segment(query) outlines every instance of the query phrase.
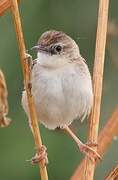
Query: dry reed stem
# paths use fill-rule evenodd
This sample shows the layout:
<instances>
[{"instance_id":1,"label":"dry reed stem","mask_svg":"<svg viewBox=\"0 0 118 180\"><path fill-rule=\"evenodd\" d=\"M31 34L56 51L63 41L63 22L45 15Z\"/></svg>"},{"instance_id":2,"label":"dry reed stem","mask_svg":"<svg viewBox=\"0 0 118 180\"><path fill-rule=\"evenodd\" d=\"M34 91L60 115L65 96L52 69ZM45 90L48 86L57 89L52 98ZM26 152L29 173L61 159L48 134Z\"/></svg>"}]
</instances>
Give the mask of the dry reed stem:
<instances>
[{"instance_id":1,"label":"dry reed stem","mask_svg":"<svg viewBox=\"0 0 118 180\"><path fill-rule=\"evenodd\" d=\"M99 136L98 137L98 152L102 157L103 155L108 148L109 146L112 142L114 136L118 135L118 106L115 111L114 111L112 115L107 122L104 127L100 132ZM78 167L71 178L71 180L78 180L78 176L80 179L81 180L84 172L83 169L84 171L83 167L84 169L85 158ZM97 165L97 162L96 163Z\"/></svg>"},{"instance_id":2,"label":"dry reed stem","mask_svg":"<svg viewBox=\"0 0 118 180\"><path fill-rule=\"evenodd\" d=\"M30 118L32 123L32 127L34 139L37 151L42 146L42 142L41 138L38 124L37 120L36 109L35 111L34 101L33 97L31 93L31 89L29 88L30 76L30 70L28 60L26 60L26 50L24 42L23 34L22 29L20 18L20 16L18 8L17 0L11 0L11 8L14 20L15 28L16 28L16 32L19 48L19 50L21 58L21 62L23 70L24 79L24 83L27 94L28 104L30 114ZM39 163L41 178L43 180L48 180L48 176L46 166L44 166L44 160L43 160Z\"/></svg>"},{"instance_id":3,"label":"dry reed stem","mask_svg":"<svg viewBox=\"0 0 118 180\"><path fill-rule=\"evenodd\" d=\"M105 49L106 41L107 28L108 14L108 10L109 0L99 0L99 4L98 23L97 30L96 43L95 56L93 74L93 86L94 100L93 107L90 118L89 131L89 136L88 141L92 143L97 143L98 133L99 124L100 110L101 101L102 89L103 74L104 64ZM94 175L95 163L90 160L90 158L86 157L86 160L84 168L85 172L84 180L93 180ZM97 147L94 147L95 150L97 150Z\"/></svg>"},{"instance_id":4,"label":"dry reed stem","mask_svg":"<svg viewBox=\"0 0 118 180\"><path fill-rule=\"evenodd\" d=\"M4 14L10 7L10 0L0 0L0 16ZM19 0L18 1L19 3Z\"/></svg>"},{"instance_id":5,"label":"dry reed stem","mask_svg":"<svg viewBox=\"0 0 118 180\"><path fill-rule=\"evenodd\" d=\"M8 114L8 101L7 100L8 94L5 78L3 73L0 69L0 127L5 127L9 125L11 121L10 119L5 116Z\"/></svg>"},{"instance_id":6,"label":"dry reed stem","mask_svg":"<svg viewBox=\"0 0 118 180\"><path fill-rule=\"evenodd\" d=\"M105 179L106 180L118 180L118 165L114 168L113 169Z\"/></svg>"}]
</instances>

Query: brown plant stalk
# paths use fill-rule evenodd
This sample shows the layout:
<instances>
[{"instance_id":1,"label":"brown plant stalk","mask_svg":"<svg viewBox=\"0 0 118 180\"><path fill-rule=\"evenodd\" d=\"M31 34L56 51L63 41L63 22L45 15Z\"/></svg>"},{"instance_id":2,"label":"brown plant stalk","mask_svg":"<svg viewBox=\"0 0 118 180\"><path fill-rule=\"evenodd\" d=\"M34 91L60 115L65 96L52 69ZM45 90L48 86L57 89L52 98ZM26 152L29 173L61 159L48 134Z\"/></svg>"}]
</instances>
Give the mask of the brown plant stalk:
<instances>
[{"instance_id":1,"label":"brown plant stalk","mask_svg":"<svg viewBox=\"0 0 118 180\"><path fill-rule=\"evenodd\" d=\"M29 85L30 81L30 71L29 64L28 60L26 56L26 50L23 35L22 28L21 24L19 11L18 8L17 0L11 0L11 8L14 20L14 21L16 32L18 43L20 55L24 78L24 85L27 93L28 105L29 110L30 114L30 117L32 125L33 134L36 147L37 150L41 148L42 144L42 142L41 137L37 120L37 116L35 108L34 101L33 97L31 93L31 89ZM43 160L39 163L41 179L44 180L48 180L48 176L46 166L44 166L44 160Z\"/></svg>"},{"instance_id":2,"label":"brown plant stalk","mask_svg":"<svg viewBox=\"0 0 118 180\"><path fill-rule=\"evenodd\" d=\"M108 10L109 0L99 0L99 4L98 21L97 32L96 39L96 43L95 56L93 74L93 86L94 100L93 107L90 118L89 130L89 134L88 141L92 143L96 143L97 145L98 131L99 126L100 108L101 104L102 86L103 76L104 62L105 50L106 40L107 28L108 14ZM90 158L86 157L86 161L84 165L84 180L93 180L95 167L95 163L90 160ZM95 150L97 150L97 147L94 147Z\"/></svg>"},{"instance_id":3,"label":"brown plant stalk","mask_svg":"<svg viewBox=\"0 0 118 180\"><path fill-rule=\"evenodd\" d=\"M114 111L112 115L107 122L104 127L100 132L100 133L98 137L98 152L102 157L106 151L107 150L109 146L112 142L114 136L118 135L118 106L115 111ZM74 173L71 178L71 180L78 180L78 176L80 179L81 180L84 172L83 171L85 160L85 158L78 167ZM95 166L98 163L97 160Z\"/></svg>"},{"instance_id":4,"label":"brown plant stalk","mask_svg":"<svg viewBox=\"0 0 118 180\"><path fill-rule=\"evenodd\" d=\"M116 165L105 179L106 180L118 180L118 164L117 167Z\"/></svg>"},{"instance_id":5,"label":"brown plant stalk","mask_svg":"<svg viewBox=\"0 0 118 180\"><path fill-rule=\"evenodd\" d=\"M0 0L0 16L4 14L10 7L10 0ZM19 0L18 1L19 3Z\"/></svg>"}]
</instances>

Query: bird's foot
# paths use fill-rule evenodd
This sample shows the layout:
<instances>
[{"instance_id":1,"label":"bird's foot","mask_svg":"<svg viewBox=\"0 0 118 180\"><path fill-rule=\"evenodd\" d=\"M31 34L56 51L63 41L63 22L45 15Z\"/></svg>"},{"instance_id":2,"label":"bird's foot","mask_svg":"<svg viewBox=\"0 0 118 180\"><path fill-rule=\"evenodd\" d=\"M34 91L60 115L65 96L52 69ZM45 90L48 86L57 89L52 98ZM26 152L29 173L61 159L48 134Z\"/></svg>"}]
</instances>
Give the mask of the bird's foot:
<instances>
[{"instance_id":1,"label":"bird's foot","mask_svg":"<svg viewBox=\"0 0 118 180\"><path fill-rule=\"evenodd\" d=\"M93 144L91 144L90 143L90 146L88 144L84 144L82 143L81 145L79 144L80 151L87 155L90 159L94 162L98 160L101 160L101 156L98 154L99 153L90 147L91 145L92 145L93 146ZM95 147L96 146L95 143L94 145Z\"/></svg>"},{"instance_id":2,"label":"bird's foot","mask_svg":"<svg viewBox=\"0 0 118 180\"><path fill-rule=\"evenodd\" d=\"M32 165L39 163L43 160L43 165L41 166L45 167L48 163L47 150L47 149L43 144L39 150L38 148L36 155L30 160L31 164L34 164Z\"/></svg>"},{"instance_id":3,"label":"bird's foot","mask_svg":"<svg viewBox=\"0 0 118 180\"><path fill-rule=\"evenodd\" d=\"M26 51L24 61L25 59L25 63L27 63L27 66L28 64L30 71L32 68L32 63L33 65L32 56L27 52L29 51Z\"/></svg>"},{"instance_id":4,"label":"bird's foot","mask_svg":"<svg viewBox=\"0 0 118 180\"><path fill-rule=\"evenodd\" d=\"M28 59L32 59L32 56L28 53L28 49L25 54L26 55L25 59L28 60Z\"/></svg>"},{"instance_id":5,"label":"bird's foot","mask_svg":"<svg viewBox=\"0 0 118 180\"><path fill-rule=\"evenodd\" d=\"M87 144L83 144L82 142L73 132L68 126L65 126L64 128L73 139L77 144L79 147L80 151L87 155L94 163L96 160L101 160L101 156L93 149L92 150L91 145L93 147L94 145L94 147L98 145L95 143L88 142L88 146Z\"/></svg>"}]
</instances>

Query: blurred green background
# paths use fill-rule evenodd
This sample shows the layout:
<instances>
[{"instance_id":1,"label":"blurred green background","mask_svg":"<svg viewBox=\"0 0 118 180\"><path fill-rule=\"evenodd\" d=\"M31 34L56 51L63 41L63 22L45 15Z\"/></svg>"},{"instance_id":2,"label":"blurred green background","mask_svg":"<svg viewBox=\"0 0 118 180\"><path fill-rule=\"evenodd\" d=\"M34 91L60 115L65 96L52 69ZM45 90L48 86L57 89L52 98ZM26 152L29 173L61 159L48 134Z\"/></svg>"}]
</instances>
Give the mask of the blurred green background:
<instances>
[{"instance_id":1,"label":"blurred green background","mask_svg":"<svg viewBox=\"0 0 118 180\"><path fill-rule=\"evenodd\" d=\"M0 180L26 180L39 179L39 173L38 166L33 166L28 162L25 161L31 158L35 152L33 138L27 122L27 118L21 106L21 96L23 88L23 82L20 62L19 59L19 54L17 45L16 36L10 11L8 11L5 15L0 17L0 67L3 71L5 75L9 93L8 101L9 99L9 115L12 119L12 123L9 127L0 129ZM46 30L53 29L64 31L73 38L79 44L82 56L86 59L91 72L92 73L95 45L95 41L97 18L98 0L93 0L89 1L83 0L63 0L57 1L53 0L47 1L49 0L21 0L20 6L20 10L26 46L30 53L35 57L29 49L34 45L35 45L40 35ZM107 120L111 115L118 103L118 28L118 1L115 0L110 1L109 16L109 27L107 39L104 80L102 104L101 111L100 128L102 128ZM49 180L69 180L74 171L84 156L79 151L76 145L69 137L69 136L60 131L50 131L42 126L40 125L43 142L48 147L49 163L48 168L49 176ZM112 144L109 148L102 161L97 168L95 174L95 180L103 179L106 175L118 161L118 140L112 142ZM73 129L84 142L86 142L87 128L87 120L82 125L79 121L75 121L72 126Z\"/></svg>"}]
</instances>

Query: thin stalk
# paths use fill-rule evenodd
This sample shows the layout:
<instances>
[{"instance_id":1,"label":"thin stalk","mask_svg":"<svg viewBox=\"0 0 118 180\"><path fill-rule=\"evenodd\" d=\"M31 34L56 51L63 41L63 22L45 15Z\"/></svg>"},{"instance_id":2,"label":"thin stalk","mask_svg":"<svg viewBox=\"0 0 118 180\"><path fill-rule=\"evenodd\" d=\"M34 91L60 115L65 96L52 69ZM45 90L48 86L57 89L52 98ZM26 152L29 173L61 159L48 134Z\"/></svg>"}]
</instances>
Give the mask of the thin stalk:
<instances>
[{"instance_id":1,"label":"thin stalk","mask_svg":"<svg viewBox=\"0 0 118 180\"><path fill-rule=\"evenodd\" d=\"M98 21L97 30L96 43L95 56L93 74L93 86L94 100L93 107L90 118L89 131L89 136L88 141L92 143L97 143L98 135L99 122L100 114L101 99L102 91L103 72L104 66L105 47L106 43L107 26L108 18L108 12L109 0L99 0L99 6ZM86 157L86 162L84 167L85 173L84 180L93 180L95 167L95 163L90 160L90 158ZM94 147L95 150L97 150L97 147Z\"/></svg>"},{"instance_id":2,"label":"thin stalk","mask_svg":"<svg viewBox=\"0 0 118 180\"><path fill-rule=\"evenodd\" d=\"M118 178L118 164L117 167L116 165L105 179L106 180L117 180Z\"/></svg>"},{"instance_id":3,"label":"thin stalk","mask_svg":"<svg viewBox=\"0 0 118 180\"><path fill-rule=\"evenodd\" d=\"M30 77L30 70L28 61L26 59L26 50L23 35L22 28L21 24L19 11L18 7L17 0L11 0L11 9L13 16L16 32L18 43L22 66L24 78L24 83L27 94L28 104L28 106L30 114L30 118L32 123L32 127L33 133L35 144L37 150L42 147L42 142L40 133L38 124L36 111L35 108L34 101L33 97L31 93L31 88L29 87ZM43 160L39 163L41 179L44 180L48 180L48 176L46 166L44 166L44 160Z\"/></svg>"}]
</instances>

